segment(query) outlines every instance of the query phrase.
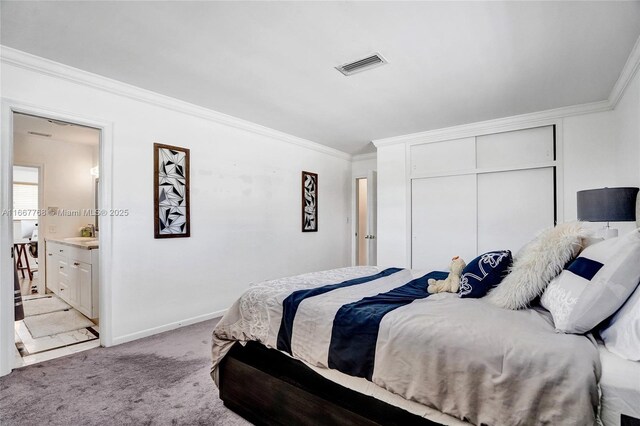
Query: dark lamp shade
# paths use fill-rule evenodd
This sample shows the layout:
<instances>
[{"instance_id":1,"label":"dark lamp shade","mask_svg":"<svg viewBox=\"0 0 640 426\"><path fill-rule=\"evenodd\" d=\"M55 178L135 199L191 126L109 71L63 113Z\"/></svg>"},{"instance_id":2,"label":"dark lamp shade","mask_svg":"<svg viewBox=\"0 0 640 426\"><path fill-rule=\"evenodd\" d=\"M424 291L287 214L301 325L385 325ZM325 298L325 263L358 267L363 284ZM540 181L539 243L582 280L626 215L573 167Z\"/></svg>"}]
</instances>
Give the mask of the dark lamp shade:
<instances>
[{"instance_id":1,"label":"dark lamp shade","mask_svg":"<svg viewBox=\"0 0 640 426\"><path fill-rule=\"evenodd\" d=\"M635 187L620 187L618 188L606 188L578 191L577 194L577 212L579 220L594 222L613 222L636 221L636 200L639 189Z\"/></svg>"}]
</instances>

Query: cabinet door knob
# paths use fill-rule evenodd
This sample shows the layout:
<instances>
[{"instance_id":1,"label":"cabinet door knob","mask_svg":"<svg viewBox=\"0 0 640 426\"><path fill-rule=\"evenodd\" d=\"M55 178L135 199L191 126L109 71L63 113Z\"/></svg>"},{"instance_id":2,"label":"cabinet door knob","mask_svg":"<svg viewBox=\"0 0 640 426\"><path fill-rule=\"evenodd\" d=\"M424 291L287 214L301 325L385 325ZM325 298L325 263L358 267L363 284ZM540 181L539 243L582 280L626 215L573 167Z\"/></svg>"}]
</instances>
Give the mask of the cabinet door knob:
<instances>
[{"instance_id":1,"label":"cabinet door knob","mask_svg":"<svg viewBox=\"0 0 640 426\"><path fill-rule=\"evenodd\" d=\"M48 256L52 256L52 253L48 253Z\"/></svg>"},{"instance_id":2,"label":"cabinet door knob","mask_svg":"<svg viewBox=\"0 0 640 426\"><path fill-rule=\"evenodd\" d=\"M59 252L63 252L62 248L61 250L60 248Z\"/></svg>"},{"instance_id":3,"label":"cabinet door knob","mask_svg":"<svg viewBox=\"0 0 640 426\"><path fill-rule=\"evenodd\" d=\"M79 266L79 263L77 262L72 263L75 265L73 266Z\"/></svg>"}]
</instances>

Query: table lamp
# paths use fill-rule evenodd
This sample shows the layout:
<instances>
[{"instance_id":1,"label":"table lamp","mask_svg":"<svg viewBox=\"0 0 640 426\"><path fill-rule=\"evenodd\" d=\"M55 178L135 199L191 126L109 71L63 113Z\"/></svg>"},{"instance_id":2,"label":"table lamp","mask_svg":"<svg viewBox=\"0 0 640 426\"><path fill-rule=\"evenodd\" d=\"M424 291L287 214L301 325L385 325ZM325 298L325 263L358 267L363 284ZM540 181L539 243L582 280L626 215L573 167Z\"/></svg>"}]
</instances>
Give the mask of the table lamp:
<instances>
[{"instance_id":1,"label":"table lamp","mask_svg":"<svg viewBox=\"0 0 640 426\"><path fill-rule=\"evenodd\" d=\"M602 237L606 239L618 236L618 230L609 227L609 222L636 221L636 201L639 188L635 187L625 187L609 188L605 188L585 190L577 192L577 214L579 220L591 222L607 222L606 227L602 231Z\"/></svg>"}]
</instances>

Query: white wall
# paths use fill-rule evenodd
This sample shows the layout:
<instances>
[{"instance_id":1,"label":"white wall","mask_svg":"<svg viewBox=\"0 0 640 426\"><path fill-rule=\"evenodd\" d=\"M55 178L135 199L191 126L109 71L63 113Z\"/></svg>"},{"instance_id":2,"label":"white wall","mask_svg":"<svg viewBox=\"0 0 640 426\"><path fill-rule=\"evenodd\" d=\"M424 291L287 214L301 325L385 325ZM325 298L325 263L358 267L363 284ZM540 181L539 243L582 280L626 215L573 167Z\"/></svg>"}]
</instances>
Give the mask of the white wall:
<instances>
[{"instance_id":1,"label":"white wall","mask_svg":"<svg viewBox=\"0 0 640 426\"><path fill-rule=\"evenodd\" d=\"M378 229L377 258L379 266L388 267L394 266L403 267L409 266L409 260L407 236L408 228L408 181L406 173L407 168L405 148L404 144L380 147L377 151L378 173Z\"/></svg>"},{"instance_id":2,"label":"white wall","mask_svg":"<svg viewBox=\"0 0 640 426\"><path fill-rule=\"evenodd\" d=\"M350 224L351 167L349 156L326 149L311 149L302 144L286 142L287 137L264 136L270 132L254 132L104 90L4 62L2 66L2 97L13 101L112 123L113 133L113 208L130 210L130 216L113 218L112 247L113 262L109 266L112 277L112 336L115 344L194 319L204 319L226 309L251 283L267 279L348 265L350 261ZM153 142L182 146L191 149L191 238L155 240L153 236ZM301 233L301 170L319 173L319 232ZM121 87L107 81L116 91ZM64 73L66 68L54 65Z\"/></svg>"},{"instance_id":3,"label":"white wall","mask_svg":"<svg viewBox=\"0 0 640 426\"><path fill-rule=\"evenodd\" d=\"M627 87L623 96L613 112L614 134L618 146L616 160L616 177L618 186L640 186L640 72L637 71L634 77ZM636 214L637 218L636 225L640 227L640 200L637 204Z\"/></svg>"},{"instance_id":4,"label":"white wall","mask_svg":"<svg viewBox=\"0 0 640 426\"><path fill-rule=\"evenodd\" d=\"M635 76L626 89L623 96L612 113L614 126L613 133L617 146L615 158L616 170L616 181L619 186L638 186L640 180L640 72L636 72Z\"/></svg>"},{"instance_id":5,"label":"white wall","mask_svg":"<svg viewBox=\"0 0 640 426\"><path fill-rule=\"evenodd\" d=\"M354 156L352 163L352 175L353 179L363 177L367 177L369 172L377 170L377 158L376 154L369 154L365 155L359 156Z\"/></svg>"},{"instance_id":6,"label":"white wall","mask_svg":"<svg viewBox=\"0 0 640 426\"><path fill-rule=\"evenodd\" d=\"M613 110L564 118L565 165L565 216L567 220L576 218L576 191L602 187L631 186L640 187L640 73L636 73L626 88L622 97ZM611 226L617 228L620 234L631 230L640 224L640 217L637 223L612 223Z\"/></svg>"},{"instance_id":7,"label":"white wall","mask_svg":"<svg viewBox=\"0 0 640 426\"><path fill-rule=\"evenodd\" d=\"M44 173L43 189L44 193L44 205L39 208L56 207L67 210L94 209L93 185L94 179L89 170L95 165L93 157L96 150L94 146L42 138L42 137L18 134L14 140L14 164L42 165ZM39 225L39 236L61 238L80 235L79 228L93 222L93 217L79 216L48 216L40 216ZM51 227L55 227L55 232L51 232Z\"/></svg>"},{"instance_id":8,"label":"white wall","mask_svg":"<svg viewBox=\"0 0 640 426\"><path fill-rule=\"evenodd\" d=\"M564 154L564 220L573 220L577 218L577 191L616 185L615 169L616 145L613 135L612 111L568 117L563 120Z\"/></svg>"}]
</instances>

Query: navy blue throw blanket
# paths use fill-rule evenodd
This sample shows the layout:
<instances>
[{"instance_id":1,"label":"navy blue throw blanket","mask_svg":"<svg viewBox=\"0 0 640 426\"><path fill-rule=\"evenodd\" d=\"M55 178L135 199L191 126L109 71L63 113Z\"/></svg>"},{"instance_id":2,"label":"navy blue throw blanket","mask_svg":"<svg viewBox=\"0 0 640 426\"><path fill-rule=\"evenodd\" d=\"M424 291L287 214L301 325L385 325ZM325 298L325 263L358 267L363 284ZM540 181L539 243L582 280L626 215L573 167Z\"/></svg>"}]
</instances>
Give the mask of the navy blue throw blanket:
<instances>
[{"instance_id":1,"label":"navy blue throw blanket","mask_svg":"<svg viewBox=\"0 0 640 426\"><path fill-rule=\"evenodd\" d=\"M427 286L428 279L445 279L449 273L434 271L388 292L364 298L356 302L344 305L339 310L334 318L329 353L328 364L330 368L336 369L352 376L363 377L371 381L374 369L375 355L378 333L382 318L388 313L396 309L409 304L415 300L428 297Z\"/></svg>"},{"instance_id":2,"label":"navy blue throw blanket","mask_svg":"<svg viewBox=\"0 0 640 426\"><path fill-rule=\"evenodd\" d=\"M336 284L332 284L310 289L296 291L289 295L283 302L283 313L277 339L277 348L291 354L291 341L293 329L293 323L300 303L307 298L324 294L333 290L360 284L368 282L391 275L402 270L401 268L389 268L379 273L374 275L353 279Z\"/></svg>"}]
</instances>

